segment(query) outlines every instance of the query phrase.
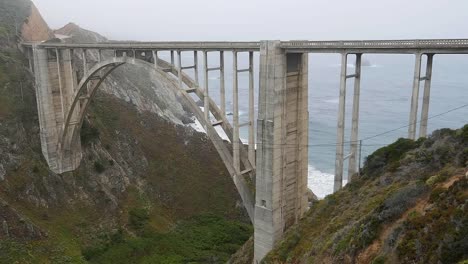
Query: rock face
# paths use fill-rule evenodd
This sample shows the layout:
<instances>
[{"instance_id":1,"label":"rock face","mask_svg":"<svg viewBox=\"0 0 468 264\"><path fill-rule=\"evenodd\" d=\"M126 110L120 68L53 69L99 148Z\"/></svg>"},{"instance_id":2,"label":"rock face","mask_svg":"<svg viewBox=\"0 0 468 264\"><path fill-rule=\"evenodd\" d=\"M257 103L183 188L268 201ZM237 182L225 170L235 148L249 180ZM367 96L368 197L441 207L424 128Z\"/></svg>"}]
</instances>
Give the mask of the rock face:
<instances>
[{"instance_id":1,"label":"rock face","mask_svg":"<svg viewBox=\"0 0 468 264\"><path fill-rule=\"evenodd\" d=\"M31 3L31 9L29 17L24 21L21 32L22 38L26 41L36 42L40 41L44 41L50 39L54 37L54 35L41 15L39 11L34 4Z\"/></svg>"},{"instance_id":2,"label":"rock face","mask_svg":"<svg viewBox=\"0 0 468 264\"><path fill-rule=\"evenodd\" d=\"M6 202L0 199L0 240L5 239L12 239L29 240L40 239L46 236L46 234L36 226L28 219L21 215L15 210Z\"/></svg>"},{"instance_id":3,"label":"rock face","mask_svg":"<svg viewBox=\"0 0 468 264\"><path fill-rule=\"evenodd\" d=\"M187 112L184 108L176 94L176 84L168 80L167 76L162 76L161 73L136 65L124 65L114 71L106 80L104 84L100 89L105 92L134 105L140 111L147 111L158 114L165 119L177 124L181 124L191 122L191 113ZM75 24L70 23L62 28L55 31L55 33L64 36L70 36L65 41L69 42L84 43L92 43L109 41L108 39L97 33L87 30L81 28ZM74 59L76 68L80 68L82 64L81 51L75 51ZM97 61L98 56L97 52L88 53L92 60ZM103 52L103 59L113 55Z\"/></svg>"}]
</instances>

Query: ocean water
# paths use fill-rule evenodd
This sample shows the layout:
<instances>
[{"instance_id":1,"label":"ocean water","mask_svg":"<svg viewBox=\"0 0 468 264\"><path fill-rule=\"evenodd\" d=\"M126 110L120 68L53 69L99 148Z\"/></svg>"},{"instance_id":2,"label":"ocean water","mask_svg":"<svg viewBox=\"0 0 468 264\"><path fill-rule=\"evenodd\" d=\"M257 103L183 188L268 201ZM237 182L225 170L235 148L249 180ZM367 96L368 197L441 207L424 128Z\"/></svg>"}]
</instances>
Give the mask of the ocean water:
<instances>
[{"instance_id":1,"label":"ocean water","mask_svg":"<svg viewBox=\"0 0 468 264\"><path fill-rule=\"evenodd\" d=\"M398 138L407 136L410 104L412 91L414 68L414 55L366 55L362 58L370 64L362 68L359 131L359 139L372 138L363 141L362 148L361 164L364 164L365 157L377 149L393 142ZM310 54L309 59L309 168L308 185L318 197L322 198L332 192L335 157L340 67L341 57L335 54ZM434 58L428 128L428 132L441 128L458 128L468 123L468 106L457 110L451 111L456 108L468 104L468 55L436 55ZM248 73L239 73L240 123L248 121ZM232 58L230 53L225 54L226 76L227 112L232 112ZM345 135L345 142L350 140L351 115L352 111L353 80L349 79L347 85ZM210 95L219 103L219 72L210 72L208 78ZM248 67L247 54L239 53L239 69ZM217 53L209 53L209 67L216 67L219 58ZM256 97L258 90L258 54L255 58L255 81ZM354 56L348 56L348 74L354 73ZM419 121L422 102L423 82L420 84L418 121ZM183 61L184 65L190 64L194 57L184 56ZM248 139L248 131L241 128L241 138ZM345 162L344 184L347 180L346 160ZM425 73L425 58L423 58L422 77ZM345 156L349 151L349 145L345 143ZM200 72L200 80L203 84L203 77ZM257 110L257 100L255 104ZM419 132L419 122L417 126Z\"/></svg>"}]
</instances>

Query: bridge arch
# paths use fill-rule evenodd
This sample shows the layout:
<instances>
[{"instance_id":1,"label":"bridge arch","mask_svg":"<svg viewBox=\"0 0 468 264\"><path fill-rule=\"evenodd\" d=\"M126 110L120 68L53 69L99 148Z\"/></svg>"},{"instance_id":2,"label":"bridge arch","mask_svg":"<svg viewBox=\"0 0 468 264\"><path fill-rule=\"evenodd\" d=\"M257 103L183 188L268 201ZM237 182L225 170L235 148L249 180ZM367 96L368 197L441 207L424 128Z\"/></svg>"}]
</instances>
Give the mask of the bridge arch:
<instances>
[{"instance_id":1,"label":"bridge arch","mask_svg":"<svg viewBox=\"0 0 468 264\"><path fill-rule=\"evenodd\" d=\"M123 56L121 57L115 57L101 61L85 72L75 91L70 106L68 110L59 141L58 148L63 154L73 148L77 148L81 150L80 132L85 115L92 99L105 80L114 70L123 65L138 65L150 71L157 71L170 85L183 101L194 114L198 121L203 125L208 137L212 142L231 176L240 195L244 205L252 222L254 215L254 203L253 186L243 175L237 174L233 166L233 157L229 147L219 135L210 120L206 120L205 114L192 96L190 96L189 91L197 95L198 98L203 98L203 89L199 87L191 77L186 74L182 73L182 82L188 89L179 86L175 78L178 78L179 72L175 66L159 58L156 64L137 58ZM233 129L226 117L221 111L215 102L209 97L210 111L213 115L232 142L233 136ZM248 159L247 151L241 147L240 158L243 168L251 169L250 176L251 180L254 174L254 170ZM162 69L170 69L170 71L165 71Z\"/></svg>"}]
</instances>

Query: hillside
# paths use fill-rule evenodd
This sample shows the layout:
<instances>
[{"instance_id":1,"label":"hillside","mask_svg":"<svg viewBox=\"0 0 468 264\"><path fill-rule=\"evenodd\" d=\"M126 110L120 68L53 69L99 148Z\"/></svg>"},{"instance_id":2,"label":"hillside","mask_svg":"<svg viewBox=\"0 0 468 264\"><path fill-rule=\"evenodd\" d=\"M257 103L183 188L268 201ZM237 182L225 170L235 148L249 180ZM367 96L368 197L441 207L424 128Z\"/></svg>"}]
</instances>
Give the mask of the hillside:
<instances>
[{"instance_id":1,"label":"hillside","mask_svg":"<svg viewBox=\"0 0 468 264\"><path fill-rule=\"evenodd\" d=\"M401 139L390 145L378 150L368 157L361 177L347 186L342 190L314 204L304 219L296 226L287 232L286 238L264 259L263 263L373 263L377 264L390 263L461 263L468 258L468 124L458 130L443 129L433 132L429 138L416 141Z\"/></svg>"},{"instance_id":2,"label":"hillside","mask_svg":"<svg viewBox=\"0 0 468 264\"><path fill-rule=\"evenodd\" d=\"M41 153L37 111L32 77L27 68L27 62L16 46L14 19L8 20L4 14L14 13L18 10L34 10L29 1L24 0L8 1L0 1L1 32L0 37L0 263L223 263L252 235L252 229L233 183L217 153L205 134L196 132L173 119L160 106L149 109L140 108L132 101L100 91L92 103L81 133L84 155L81 165L77 171L59 175L49 171ZM27 11L15 21L29 21ZM152 89L159 90L158 83L153 83ZM176 99L173 94L166 97Z\"/></svg>"}]
</instances>

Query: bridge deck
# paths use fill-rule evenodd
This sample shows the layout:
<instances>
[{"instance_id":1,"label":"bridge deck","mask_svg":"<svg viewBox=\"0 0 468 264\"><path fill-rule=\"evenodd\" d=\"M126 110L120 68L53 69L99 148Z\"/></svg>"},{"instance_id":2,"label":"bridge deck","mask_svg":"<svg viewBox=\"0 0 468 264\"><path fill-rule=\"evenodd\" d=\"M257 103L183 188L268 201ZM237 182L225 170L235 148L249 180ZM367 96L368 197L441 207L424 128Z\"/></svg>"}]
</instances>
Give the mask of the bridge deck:
<instances>
[{"instance_id":1,"label":"bridge deck","mask_svg":"<svg viewBox=\"0 0 468 264\"><path fill-rule=\"evenodd\" d=\"M282 41L280 46L289 53L381 53L406 54L421 52L426 53L449 54L468 54L468 39L425 39L423 40L362 40L340 41ZM192 41L158 42L133 42L113 41L115 42L91 43L40 43L39 46L45 48L104 49L165 50L214 50L260 51L261 42L239 42L217 41L198 42ZM26 46L31 46L38 43L22 43Z\"/></svg>"},{"instance_id":2,"label":"bridge deck","mask_svg":"<svg viewBox=\"0 0 468 264\"><path fill-rule=\"evenodd\" d=\"M315 53L340 53L344 52L353 53L385 53L404 54L421 52L426 53L451 54L468 54L468 39L425 39L423 40L362 40L340 41L291 41L281 42L281 47L285 49L288 52L295 52L300 53L304 52Z\"/></svg>"}]
</instances>

